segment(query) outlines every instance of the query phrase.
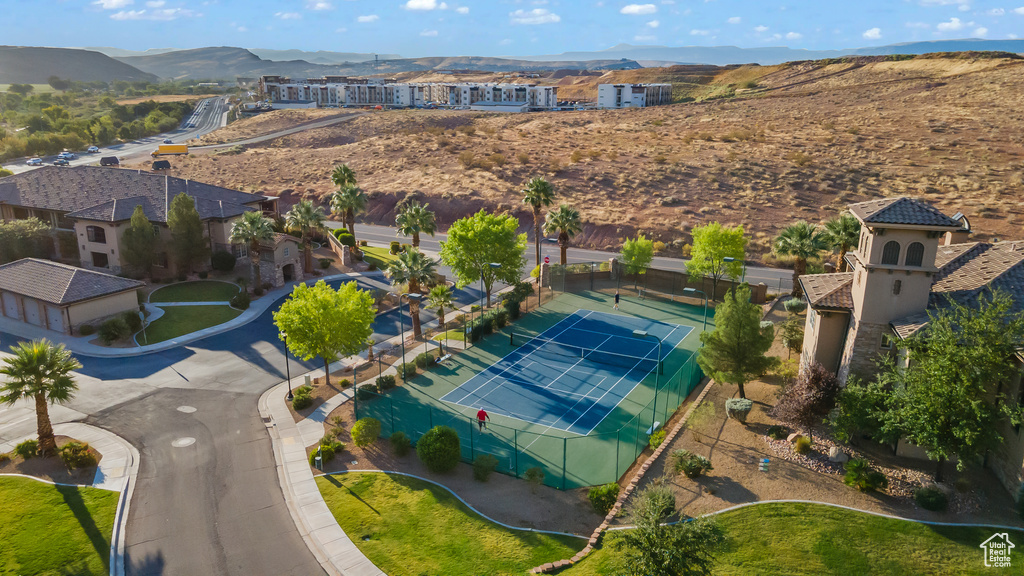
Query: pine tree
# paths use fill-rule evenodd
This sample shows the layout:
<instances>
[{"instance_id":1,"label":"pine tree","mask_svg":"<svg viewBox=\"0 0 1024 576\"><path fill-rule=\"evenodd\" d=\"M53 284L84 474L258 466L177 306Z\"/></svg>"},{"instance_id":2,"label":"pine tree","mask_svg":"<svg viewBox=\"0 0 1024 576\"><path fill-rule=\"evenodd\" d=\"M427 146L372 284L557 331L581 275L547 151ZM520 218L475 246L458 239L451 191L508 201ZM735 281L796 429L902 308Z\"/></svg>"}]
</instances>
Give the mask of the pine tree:
<instances>
[{"instance_id":1,"label":"pine tree","mask_svg":"<svg viewBox=\"0 0 1024 576\"><path fill-rule=\"evenodd\" d=\"M129 226L125 231L122 238L123 247L122 254L129 266L142 275L149 275L156 258L157 246L159 242L159 234L145 214L142 205L137 205L133 213Z\"/></svg>"},{"instance_id":2,"label":"pine tree","mask_svg":"<svg viewBox=\"0 0 1024 576\"><path fill-rule=\"evenodd\" d=\"M170 229L172 238L171 245L175 260L179 268L179 273L189 272L209 258L210 252L208 240L204 235L202 223L193 198L182 192L173 198L167 217L167 222Z\"/></svg>"}]
</instances>

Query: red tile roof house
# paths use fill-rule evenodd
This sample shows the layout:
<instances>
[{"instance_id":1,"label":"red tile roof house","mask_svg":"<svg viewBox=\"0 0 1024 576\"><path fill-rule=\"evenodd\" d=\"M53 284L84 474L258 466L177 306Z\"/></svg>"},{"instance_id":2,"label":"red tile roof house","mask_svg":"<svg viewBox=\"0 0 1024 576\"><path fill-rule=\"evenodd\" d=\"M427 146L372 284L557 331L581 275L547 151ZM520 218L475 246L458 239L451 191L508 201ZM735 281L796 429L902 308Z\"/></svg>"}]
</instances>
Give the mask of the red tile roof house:
<instances>
[{"instance_id":1,"label":"red tile roof house","mask_svg":"<svg viewBox=\"0 0 1024 576\"><path fill-rule=\"evenodd\" d=\"M862 224L859 246L846 255L852 272L803 276L799 279L809 306L800 369L816 361L839 375L843 383L852 373L869 379L876 373L876 361L880 356L898 354L901 341L928 325L929 315L947 305L947 296L961 303L973 303L983 292L1000 288L1013 296L1018 311L1024 310L1024 241L967 242L971 230L964 216L948 217L929 204L907 197L881 199L850 205L849 210ZM1016 429L1007 420L999 424L1005 443L987 459L987 465L1015 497L1024 477L1024 426ZM1018 375L1005 392L1009 398L1022 398L1021 372L1024 368L1024 355L1014 359ZM922 449L901 441L897 454L924 458Z\"/></svg>"},{"instance_id":2,"label":"red tile roof house","mask_svg":"<svg viewBox=\"0 0 1024 576\"><path fill-rule=\"evenodd\" d=\"M120 255L120 241L136 206L142 206L148 219L156 225L166 246L171 234L166 224L167 211L174 197L182 192L193 198L213 250L231 251L240 259L237 266L248 267L247 247L229 243L232 223L246 211L261 210L269 214L278 214L277 198L238 191L194 181L141 171L89 166L72 167L45 167L0 179L0 218L6 221L36 217L67 236L74 233L76 254L60 253L68 249L70 242L55 243L55 259L78 264L85 268L116 274L124 273L126 265ZM301 277L301 258L290 257L298 250L298 242L274 238L272 255L285 252L277 246L290 243L287 260L266 265L268 256L264 254L263 281L279 286L287 278ZM177 276L176 265L165 249L159 253L158 264L152 272L157 277Z\"/></svg>"}]
</instances>

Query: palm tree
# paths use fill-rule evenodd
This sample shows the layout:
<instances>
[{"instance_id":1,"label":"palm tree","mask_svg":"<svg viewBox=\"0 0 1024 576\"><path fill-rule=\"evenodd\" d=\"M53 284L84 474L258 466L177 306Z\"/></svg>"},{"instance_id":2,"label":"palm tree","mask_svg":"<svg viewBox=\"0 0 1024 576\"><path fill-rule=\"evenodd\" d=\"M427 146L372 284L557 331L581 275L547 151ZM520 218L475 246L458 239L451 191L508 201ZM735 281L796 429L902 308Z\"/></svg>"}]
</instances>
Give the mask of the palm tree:
<instances>
[{"instance_id":1,"label":"palm tree","mask_svg":"<svg viewBox=\"0 0 1024 576\"><path fill-rule=\"evenodd\" d=\"M439 322L439 327L444 331L445 319L445 310L452 310L454 306L453 294L449 286L443 285L437 285L432 288L428 294L427 299L427 304L429 308L437 310Z\"/></svg>"},{"instance_id":2,"label":"palm tree","mask_svg":"<svg viewBox=\"0 0 1024 576\"><path fill-rule=\"evenodd\" d=\"M332 182L340 189L350 185L356 185L356 177L353 170L345 164L342 165L335 167L331 175Z\"/></svg>"},{"instance_id":3,"label":"palm tree","mask_svg":"<svg viewBox=\"0 0 1024 576\"><path fill-rule=\"evenodd\" d=\"M427 257L417 249L409 248L389 264L385 273L391 280L394 287L408 284L408 292L412 294L421 294L421 285L428 285L434 282L435 276L436 263ZM421 332L419 314L419 302L415 299L410 298L409 302L414 338L421 338Z\"/></svg>"},{"instance_id":4,"label":"palm tree","mask_svg":"<svg viewBox=\"0 0 1024 576\"><path fill-rule=\"evenodd\" d=\"M541 177L535 177L528 182L525 188L522 192L523 196L523 203L531 205L533 212L535 232L536 264L539 267L541 263L541 251L540 247L541 237L541 208L552 205L554 198L554 191L552 185Z\"/></svg>"},{"instance_id":5,"label":"palm tree","mask_svg":"<svg viewBox=\"0 0 1024 576\"><path fill-rule=\"evenodd\" d=\"M841 216L828 220L824 226L823 238L831 249L838 251L836 270L840 272L846 272L850 269L844 257L849 250L858 246L861 226L860 221L850 214L842 214Z\"/></svg>"},{"instance_id":6,"label":"palm tree","mask_svg":"<svg viewBox=\"0 0 1024 576\"><path fill-rule=\"evenodd\" d=\"M248 244L250 264L254 280L254 292L258 295L262 293L262 280L260 268L261 252L261 243L272 239L275 233L272 226L272 221L264 216L260 211L250 211L243 214L241 219L235 222L232 227L229 241L236 244Z\"/></svg>"},{"instance_id":7,"label":"palm tree","mask_svg":"<svg viewBox=\"0 0 1024 576\"><path fill-rule=\"evenodd\" d=\"M11 405L22 398L35 398L39 451L43 456L51 454L56 450L56 443L48 411L48 404L68 402L79 388L70 373L83 366L66 350L63 344L56 345L45 339L20 343L10 348L14 356L2 359L5 365L0 369L0 373L8 377L7 381L0 386L0 402Z\"/></svg>"},{"instance_id":8,"label":"palm tree","mask_svg":"<svg viewBox=\"0 0 1024 576\"><path fill-rule=\"evenodd\" d=\"M556 211L548 211L544 227L545 234L557 233L560 250L560 264L564 266L567 262L567 250L571 237L582 232L582 225L579 211L565 204L561 204Z\"/></svg>"},{"instance_id":9,"label":"palm tree","mask_svg":"<svg viewBox=\"0 0 1024 576\"><path fill-rule=\"evenodd\" d=\"M312 263L312 233L325 230L326 215L320 206L315 206L310 200L302 200L291 209L286 215L286 224L289 229L300 232L304 246L304 264L305 272L310 274L313 270Z\"/></svg>"},{"instance_id":10,"label":"palm tree","mask_svg":"<svg viewBox=\"0 0 1024 576\"><path fill-rule=\"evenodd\" d=\"M826 244L822 236L817 230L815 226L805 221L799 221L783 229L775 239L773 249L776 254L786 256L792 256L796 259L794 265L792 296L800 298L802 294L798 280L801 275L805 274L807 260L818 256L820 252L826 248Z\"/></svg>"},{"instance_id":11,"label":"palm tree","mask_svg":"<svg viewBox=\"0 0 1024 576\"><path fill-rule=\"evenodd\" d=\"M330 198L330 204L331 212L335 214L341 214L350 234L355 238L354 228L355 218L356 214L365 210L367 203L367 197L359 187L354 184L347 184L333 193Z\"/></svg>"},{"instance_id":12,"label":"palm tree","mask_svg":"<svg viewBox=\"0 0 1024 576\"><path fill-rule=\"evenodd\" d=\"M412 246L418 249L420 242L420 233L426 233L433 237L435 233L436 229L435 217L434 213L428 210L429 204L423 206L417 202L409 205L402 210L396 217L396 224L398 228L398 232L405 236L412 236Z\"/></svg>"}]
</instances>

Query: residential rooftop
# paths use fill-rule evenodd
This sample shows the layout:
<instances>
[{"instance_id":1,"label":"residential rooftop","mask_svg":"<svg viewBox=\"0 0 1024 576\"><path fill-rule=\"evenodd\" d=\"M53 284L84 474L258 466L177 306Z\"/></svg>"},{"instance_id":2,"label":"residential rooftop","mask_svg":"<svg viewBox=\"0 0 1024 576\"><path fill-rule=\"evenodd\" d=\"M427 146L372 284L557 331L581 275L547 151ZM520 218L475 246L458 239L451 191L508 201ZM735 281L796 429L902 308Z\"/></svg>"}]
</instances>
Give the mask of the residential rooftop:
<instances>
[{"instance_id":1,"label":"residential rooftop","mask_svg":"<svg viewBox=\"0 0 1024 576\"><path fill-rule=\"evenodd\" d=\"M26 258L0 266L0 290L19 294L52 304L65 305L139 288L145 286L143 282L76 267L51 261L32 258Z\"/></svg>"}]
</instances>

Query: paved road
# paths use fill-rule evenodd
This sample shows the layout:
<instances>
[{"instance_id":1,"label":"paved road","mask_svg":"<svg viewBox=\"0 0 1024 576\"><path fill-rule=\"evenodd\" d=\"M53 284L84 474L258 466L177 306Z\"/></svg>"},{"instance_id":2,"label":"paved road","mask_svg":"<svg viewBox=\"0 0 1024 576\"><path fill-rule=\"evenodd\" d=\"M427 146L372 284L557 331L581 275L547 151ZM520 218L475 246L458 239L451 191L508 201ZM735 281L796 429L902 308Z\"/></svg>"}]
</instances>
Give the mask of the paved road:
<instances>
[{"instance_id":1,"label":"paved road","mask_svg":"<svg viewBox=\"0 0 1024 576\"><path fill-rule=\"evenodd\" d=\"M331 117L326 119L305 123L264 135L254 137L225 143L190 147L190 149L197 150L213 150L236 146L237 145L246 145L259 143L300 132L329 126L350 121L360 116L367 114L367 112L359 112L345 115L338 117Z\"/></svg>"}]
</instances>

